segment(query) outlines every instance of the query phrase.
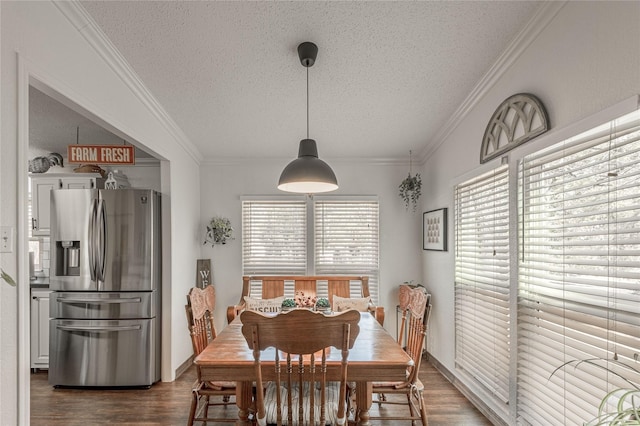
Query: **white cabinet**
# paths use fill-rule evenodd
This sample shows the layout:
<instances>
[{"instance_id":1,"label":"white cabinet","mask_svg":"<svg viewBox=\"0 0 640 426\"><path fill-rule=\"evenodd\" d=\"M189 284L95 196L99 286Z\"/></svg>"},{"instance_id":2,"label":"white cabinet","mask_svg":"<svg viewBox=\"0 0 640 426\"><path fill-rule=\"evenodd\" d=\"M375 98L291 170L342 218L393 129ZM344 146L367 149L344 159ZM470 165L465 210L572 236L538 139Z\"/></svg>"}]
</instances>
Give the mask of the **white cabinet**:
<instances>
[{"instance_id":1,"label":"white cabinet","mask_svg":"<svg viewBox=\"0 0 640 426\"><path fill-rule=\"evenodd\" d=\"M31 343L31 368L48 368L49 364L49 301L51 291L48 289L31 289Z\"/></svg>"},{"instance_id":2,"label":"white cabinet","mask_svg":"<svg viewBox=\"0 0 640 426\"><path fill-rule=\"evenodd\" d=\"M95 176L91 178L72 176L74 177L65 177L61 179L62 183L62 189L92 189L96 188L97 184Z\"/></svg>"},{"instance_id":3,"label":"white cabinet","mask_svg":"<svg viewBox=\"0 0 640 426\"><path fill-rule=\"evenodd\" d=\"M56 174L51 174L33 175L30 175L31 182L32 210L32 216L31 223L33 236L46 236L50 235L50 191L53 189L83 189L104 188L104 180L100 174L84 174L80 175Z\"/></svg>"},{"instance_id":4,"label":"white cabinet","mask_svg":"<svg viewBox=\"0 0 640 426\"><path fill-rule=\"evenodd\" d=\"M31 182L32 212L32 217L31 221L32 229L32 235L36 236L41 235L50 235L50 191L53 189L58 189L62 188L62 182L60 178L44 177L40 177L36 178L32 177Z\"/></svg>"}]
</instances>

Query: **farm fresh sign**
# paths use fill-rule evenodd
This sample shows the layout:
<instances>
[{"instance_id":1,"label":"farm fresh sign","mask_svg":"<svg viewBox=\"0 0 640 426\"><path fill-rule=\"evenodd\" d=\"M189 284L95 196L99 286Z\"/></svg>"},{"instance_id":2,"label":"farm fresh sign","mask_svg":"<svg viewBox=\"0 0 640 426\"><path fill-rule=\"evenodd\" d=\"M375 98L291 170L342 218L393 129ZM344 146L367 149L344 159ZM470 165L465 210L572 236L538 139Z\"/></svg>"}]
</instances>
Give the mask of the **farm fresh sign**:
<instances>
[{"instance_id":1,"label":"farm fresh sign","mask_svg":"<svg viewBox=\"0 0 640 426\"><path fill-rule=\"evenodd\" d=\"M91 164L135 164L135 148L130 145L79 145L68 145L68 163Z\"/></svg>"}]
</instances>

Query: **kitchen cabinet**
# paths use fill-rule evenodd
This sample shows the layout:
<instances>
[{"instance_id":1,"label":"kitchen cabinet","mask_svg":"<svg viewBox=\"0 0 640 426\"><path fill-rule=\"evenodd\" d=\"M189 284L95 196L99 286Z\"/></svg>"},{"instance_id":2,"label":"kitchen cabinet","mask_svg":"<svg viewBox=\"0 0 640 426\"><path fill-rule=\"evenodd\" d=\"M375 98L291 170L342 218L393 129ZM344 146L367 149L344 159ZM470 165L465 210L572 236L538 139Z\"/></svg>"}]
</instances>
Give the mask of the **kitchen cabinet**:
<instances>
[{"instance_id":1,"label":"kitchen cabinet","mask_svg":"<svg viewBox=\"0 0 640 426\"><path fill-rule=\"evenodd\" d=\"M44 368L49 368L49 301L51 291L48 289L31 289L31 359L31 369Z\"/></svg>"},{"instance_id":2,"label":"kitchen cabinet","mask_svg":"<svg viewBox=\"0 0 640 426\"><path fill-rule=\"evenodd\" d=\"M88 174L54 174L30 175L31 183L31 192L32 216L31 223L33 236L48 236L50 233L50 191L53 189L85 189L104 188L104 183L105 179L99 174L95 173Z\"/></svg>"}]
</instances>

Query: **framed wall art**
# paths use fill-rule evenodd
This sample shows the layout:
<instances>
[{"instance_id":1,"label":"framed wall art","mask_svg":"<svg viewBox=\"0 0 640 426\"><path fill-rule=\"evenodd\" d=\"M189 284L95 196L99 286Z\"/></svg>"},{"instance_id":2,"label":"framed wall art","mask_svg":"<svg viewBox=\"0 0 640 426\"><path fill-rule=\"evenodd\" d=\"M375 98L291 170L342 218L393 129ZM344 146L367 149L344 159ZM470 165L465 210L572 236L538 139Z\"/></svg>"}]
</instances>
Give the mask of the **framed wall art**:
<instances>
[{"instance_id":1,"label":"framed wall art","mask_svg":"<svg viewBox=\"0 0 640 426\"><path fill-rule=\"evenodd\" d=\"M442 208L423 213L423 250L443 251L447 251L447 208Z\"/></svg>"}]
</instances>

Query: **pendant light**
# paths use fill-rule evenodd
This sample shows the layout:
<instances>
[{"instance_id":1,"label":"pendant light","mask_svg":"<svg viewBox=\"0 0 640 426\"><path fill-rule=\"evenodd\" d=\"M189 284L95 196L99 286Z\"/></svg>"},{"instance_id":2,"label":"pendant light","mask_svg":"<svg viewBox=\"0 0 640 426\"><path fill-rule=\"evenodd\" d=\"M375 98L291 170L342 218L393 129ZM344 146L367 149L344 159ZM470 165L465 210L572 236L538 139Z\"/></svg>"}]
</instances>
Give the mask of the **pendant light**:
<instances>
[{"instance_id":1,"label":"pendant light","mask_svg":"<svg viewBox=\"0 0 640 426\"><path fill-rule=\"evenodd\" d=\"M299 147L298 158L292 161L286 166L281 175L279 180L278 189L289 192L313 194L332 191L338 188L337 180L333 171L328 164L318 158L318 153L315 140L309 138L309 69L315 62L318 50L317 46L311 42L304 42L299 45L297 50L301 63L307 70L307 138L300 141Z\"/></svg>"}]
</instances>

